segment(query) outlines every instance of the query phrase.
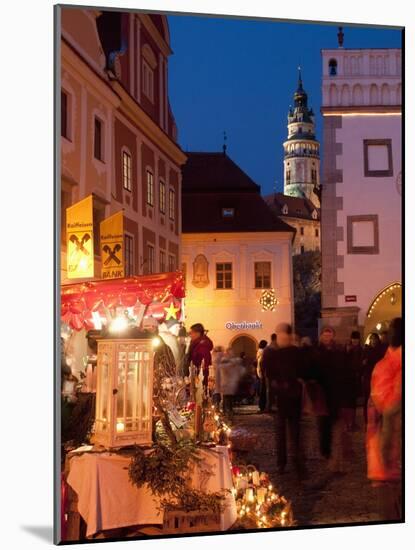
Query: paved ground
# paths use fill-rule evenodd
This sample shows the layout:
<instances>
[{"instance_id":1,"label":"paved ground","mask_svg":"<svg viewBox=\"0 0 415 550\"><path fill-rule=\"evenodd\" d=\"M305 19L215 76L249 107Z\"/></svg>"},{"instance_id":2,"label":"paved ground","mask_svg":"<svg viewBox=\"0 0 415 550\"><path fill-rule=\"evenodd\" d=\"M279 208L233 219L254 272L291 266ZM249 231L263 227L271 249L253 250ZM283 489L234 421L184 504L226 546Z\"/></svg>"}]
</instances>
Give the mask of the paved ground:
<instances>
[{"instance_id":1,"label":"paved ground","mask_svg":"<svg viewBox=\"0 0 415 550\"><path fill-rule=\"evenodd\" d=\"M286 472L282 475L277 474L275 444L276 434L272 415L266 414L256 414L257 406L244 406L235 410L233 425L243 427L258 434L258 443L253 450L238 455L243 460L256 465L258 469L268 472L272 482L279 492L292 502L294 516L297 525L316 525L379 521L381 518L378 513L376 494L366 478L366 465L364 441L364 434L362 430L351 434L350 471L343 475L334 475L329 472L325 460L320 458L318 451L316 430L312 419L302 420L302 438L307 457L308 478L303 481L299 481L292 467L288 464ZM359 410L358 421L362 426L363 419Z\"/></svg>"}]
</instances>

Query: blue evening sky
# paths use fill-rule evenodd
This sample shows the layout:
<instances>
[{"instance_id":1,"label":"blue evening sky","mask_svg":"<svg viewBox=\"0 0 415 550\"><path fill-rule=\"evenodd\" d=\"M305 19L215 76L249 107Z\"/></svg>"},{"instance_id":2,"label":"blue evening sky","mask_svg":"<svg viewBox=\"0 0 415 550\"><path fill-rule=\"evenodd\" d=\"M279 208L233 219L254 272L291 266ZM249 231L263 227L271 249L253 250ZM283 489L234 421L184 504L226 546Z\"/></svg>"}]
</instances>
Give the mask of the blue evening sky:
<instances>
[{"instance_id":1,"label":"blue evening sky","mask_svg":"<svg viewBox=\"0 0 415 550\"><path fill-rule=\"evenodd\" d=\"M283 142L287 136L286 116L297 82L297 65L301 64L304 87L309 97L309 103L316 115L317 137L321 142L321 49L337 48L337 25L329 25L189 16L169 16L172 54L169 63L170 102L179 129L179 143L185 151L221 151L223 143L223 131L227 130L228 155L260 185L264 194L272 192L276 180L278 192L283 189ZM393 29L358 27L344 27L344 48L401 47L401 31Z\"/></svg>"}]
</instances>

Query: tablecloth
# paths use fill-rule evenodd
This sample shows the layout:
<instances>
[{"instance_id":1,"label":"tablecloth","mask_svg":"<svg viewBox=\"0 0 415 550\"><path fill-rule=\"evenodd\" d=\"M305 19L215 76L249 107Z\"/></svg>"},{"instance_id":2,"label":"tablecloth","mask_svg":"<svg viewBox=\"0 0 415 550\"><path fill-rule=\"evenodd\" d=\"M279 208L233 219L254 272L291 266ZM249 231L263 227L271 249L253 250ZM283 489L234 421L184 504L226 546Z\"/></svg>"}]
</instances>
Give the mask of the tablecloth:
<instances>
[{"instance_id":1,"label":"tablecloth","mask_svg":"<svg viewBox=\"0 0 415 550\"><path fill-rule=\"evenodd\" d=\"M163 524L163 514L159 509L159 501L146 486L138 488L129 481L128 468L130 457L112 452L97 453L93 452L86 452L80 455L75 454L70 458L67 482L78 495L78 510L87 525L86 536L90 537L101 530L113 529L135 525L156 524ZM231 467L226 447L218 446L212 449L201 449L200 455L203 460L193 468L191 479L193 487L211 492L232 488ZM221 529L227 531L236 520L237 515L235 500L231 493L227 491L224 510L221 516Z\"/></svg>"}]
</instances>

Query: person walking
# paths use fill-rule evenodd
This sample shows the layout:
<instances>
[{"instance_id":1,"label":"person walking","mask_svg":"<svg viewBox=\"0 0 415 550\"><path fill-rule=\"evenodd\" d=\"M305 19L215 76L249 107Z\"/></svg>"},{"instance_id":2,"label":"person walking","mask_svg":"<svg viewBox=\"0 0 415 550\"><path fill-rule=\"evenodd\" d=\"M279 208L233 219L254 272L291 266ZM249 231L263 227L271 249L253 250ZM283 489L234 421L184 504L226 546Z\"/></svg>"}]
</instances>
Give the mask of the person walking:
<instances>
[{"instance_id":1,"label":"person walking","mask_svg":"<svg viewBox=\"0 0 415 550\"><path fill-rule=\"evenodd\" d=\"M329 468L334 472L343 472L345 468L345 458L346 450L349 446L345 423L344 407L348 402L350 390L350 380L348 376L344 350L335 342L335 330L331 327L326 327L321 331L319 343L316 352L314 370L314 378L321 386L325 395L328 414L319 416L318 423L321 455L329 460Z\"/></svg>"},{"instance_id":2,"label":"person walking","mask_svg":"<svg viewBox=\"0 0 415 550\"><path fill-rule=\"evenodd\" d=\"M244 375L245 371L241 358L236 358L233 354L228 351L219 359L216 371L216 391L221 394L223 411L224 415L231 421L233 417L233 410L235 395L237 394L239 385L242 377Z\"/></svg>"},{"instance_id":3,"label":"person walking","mask_svg":"<svg viewBox=\"0 0 415 550\"><path fill-rule=\"evenodd\" d=\"M357 431L356 415L357 401L361 396L361 381L363 366L363 349L361 345L361 339L359 331L354 330L351 334L350 341L346 346L346 361L347 365L346 376L347 377L345 391L343 406L344 422L348 431Z\"/></svg>"},{"instance_id":4,"label":"person walking","mask_svg":"<svg viewBox=\"0 0 415 550\"><path fill-rule=\"evenodd\" d=\"M366 435L367 469L368 478L378 490L379 505L383 520L400 520L402 515L401 458L401 435L402 425L401 418L402 396L402 318L394 318L390 324L388 334L389 345L385 355L375 366L372 374L370 396L368 407L368 422Z\"/></svg>"},{"instance_id":5,"label":"person walking","mask_svg":"<svg viewBox=\"0 0 415 550\"><path fill-rule=\"evenodd\" d=\"M268 345L266 340L261 340L259 343L257 352L256 357L256 371L259 381L259 402L258 404L259 408L259 412L263 413L265 411L267 404L267 393L266 378L265 374L263 370L262 359L264 350Z\"/></svg>"},{"instance_id":6,"label":"person walking","mask_svg":"<svg viewBox=\"0 0 415 550\"><path fill-rule=\"evenodd\" d=\"M287 463L287 434L291 441L295 467L297 472L302 477L305 473L305 466L300 447L300 427L302 396L302 385L298 378L302 378L301 365L301 356L298 348L292 344L292 326L286 323L281 323L276 328L278 348L269 346L263 351L262 364L270 386L270 397L275 397L277 408L275 415L277 446L277 459L278 473L284 473Z\"/></svg>"},{"instance_id":7,"label":"person walking","mask_svg":"<svg viewBox=\"0 0 415 550\"><path fill-rule=\"evenodd\" d=\"M188 364L192 363L199 371L203 364L203 382L206 387L208 383L209 367L212 362L211 352L213 348L213 341L208 337L204 327L201 323L195 323L190 328L190 344L188 354Z\"/></svg>"},{"instance_id":8,"label":"person walking","mask_svg":"<svg viewBox=\"0 0 415 550\"><path fill-rule=\"evenodd\" d=\"M363 358L362 363L363 367L362 376L363 410L365 425L367 426L368 417L367 416L367 408L370 395L370 388L372 373L375 366L384 356L386 351L384 346L382 344L378 333L371 333L369 337L369 344L363 349Z\"/></svg>"}]
</instances>

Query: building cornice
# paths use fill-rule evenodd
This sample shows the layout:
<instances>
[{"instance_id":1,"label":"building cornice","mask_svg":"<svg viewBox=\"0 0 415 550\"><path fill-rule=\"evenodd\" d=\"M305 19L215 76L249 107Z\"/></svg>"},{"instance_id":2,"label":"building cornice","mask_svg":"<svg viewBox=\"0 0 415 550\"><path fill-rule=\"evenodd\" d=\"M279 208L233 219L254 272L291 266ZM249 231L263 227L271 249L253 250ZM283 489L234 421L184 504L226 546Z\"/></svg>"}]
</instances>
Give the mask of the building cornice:
<instances>
[{"instance_id":1,"label":"building cornice","mask_svg":"<svg viewBox=\"0 0 415 550\"><path fill-rule=\"evenodd\" d=\"M338 116L347 115L351 116L354 115L374 115L378 114L389 115L401 115L402 110L400 105L372 105L363 105L361 106L322 106L320 110L322 115Z\"/></svg>"},{"instance_id":2,"label":"building cornice","mask_svg":"<svg viewBox=\"0 0 415 550\"><path fill-rule=\"evenodd\" d=\"M112 84L113 89L122 100L118 108L119 112L125 116L140 128L147 137L161 148L165 154L171 158L175 163L181 166L186 162L187 157L180 147L164 132L142 108L137 102L123 87L118 81L114 80Z\"/></svg>"},{"instance_id":3,"label":"building cornice","mask_svg":"<svg viewBox=\"0 0 415 550\"><path fill-rule=\"evenodd\" d=\"M152 21L148 14L140 13L138 17L144 26L152 37L163 54L163 55L167 57L173 53L171 49L160 34L158 30Z\"/></svg>"},{"instance_id":4,"label":"building cornice","mask_svg":"<svg viewBox=\"0 0 415 550\"><path fill-rule=\"evenodd\" d=\"M220 232L204 233L196 232L198 233L182 232L181 237L182 241L194 241L198 240L203 241L209 240L213 243L216 241L219 246L222 241L232 241L257 242L257 241L264 242L264 239L269 239L273 241L279 241L283 242L292 239L292 235L293 231L262 231L258 232Z\"/></svg>"}]
</instances>

